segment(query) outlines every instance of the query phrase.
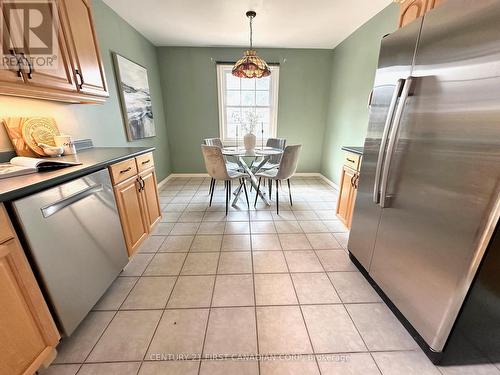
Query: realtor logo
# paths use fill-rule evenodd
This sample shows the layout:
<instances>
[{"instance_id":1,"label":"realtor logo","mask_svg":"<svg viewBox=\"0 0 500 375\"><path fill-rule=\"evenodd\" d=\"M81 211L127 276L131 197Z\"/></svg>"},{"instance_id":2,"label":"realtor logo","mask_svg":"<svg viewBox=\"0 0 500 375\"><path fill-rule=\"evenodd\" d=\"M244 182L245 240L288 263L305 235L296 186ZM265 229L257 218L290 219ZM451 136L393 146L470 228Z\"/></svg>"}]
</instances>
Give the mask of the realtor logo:
<instances>
[{"instance_id":1,"label":"realtor logo","mask_svg":"<svg viewBox=\"0 0 500 375\"><path fill-rule=\"evenodd\" d=\"M8 66L18 63L19 59L30 63L32 67L40 68L53 69L55 61L57 61L57 37L56 33L57 27L57 16L56 12L57 8L52 0L32 0L28 1L20 0L4 0L2 3L3 21L1 30L2 34L2 56L4 64Z\"/></svg>"}]
</instances>

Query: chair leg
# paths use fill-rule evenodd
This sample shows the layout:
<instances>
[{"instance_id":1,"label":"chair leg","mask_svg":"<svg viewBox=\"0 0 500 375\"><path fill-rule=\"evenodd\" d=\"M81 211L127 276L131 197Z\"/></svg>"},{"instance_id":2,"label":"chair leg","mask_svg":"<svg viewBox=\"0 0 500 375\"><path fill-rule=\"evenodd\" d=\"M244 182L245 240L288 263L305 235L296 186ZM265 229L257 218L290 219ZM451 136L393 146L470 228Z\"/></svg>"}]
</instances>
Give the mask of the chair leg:
<instances>
[{"instance_id":1,"label":"chair leg","mask_svg":"<svg viewBox=\"0 0 500 375\"><path fill-rule=\"evenodd\" d=\"M276 180L276 199L277 213L279 216L279 187L278 189L279 180Z\"/></svg>"},{"instance_id":2,"label":"chair leg","mask_svg":"<svg viewBox=\"0 0 500 375\"><path fill-rule=\"evenodd\" d=\"M289 194L290 205L293 206L291 191L290 184L290 179L287 179Z\"/></svg>"},{"instance_id":3,"label":"chair leg","mask_svg":"<svg viewBox=\"0 0 500 375\"><path fill-rule=\"evenodd\" d=\"M211 207L214 191L215 190L216 180L214 179L212 179L211 184L210 198L209 207Z\"/></svg>"},{"instance_id":4,"label":"chair leg","mask_svg":"<svg viewBox=\"0 0 500 375\"><path fill-rule=\"evenodd\" d=\"M214 178L211 178L209 190L209 195L211 195L213 187L214 187L214 180L215 182Z\"/></svg>"},{"instance_id":5,"label":"chair leg","mask_svg":"<svg viewBox=\"0 0 500 375\"><path fill-rule=\"evenodd\" d=\"M243 177L241 180L241 185L243 185L243 187L247 203L247 207L249 208L249 202L247 190L245 180Z\"/></svg>"},{"instance_id":6,"label":"chair leg","mask_svg":"<svg viewBox=\"0 0 500 375\"><path fill-rule=\"evenodd\" d=\"M268 179L269 189L269 199L272 200L272 180L270 179Z\"/></svg>"},{"instance_id":7,"label":"chair leg","mask_svg":"<svg viewBox=\"0 0 500 375\"><path fill-rule=\"evenodd\" d=\"M229 186L229 182L227 181L225 181L225 186L226 200L225 205L226 203L226 217L228 213L228 209L229 193L230 195L229 189L230 191Z\"/></svg>"},{"instance_id":8,"label":"chair leg","mask_svg":"<svg viewBox=\"0 0 500 375\"><path fill-rule=\"evenodd\" d=\"M257 200L259 195L260 189L261 179L263 178L259 177L258 184L256 192L255 201L254 203L254 207L256 207Z\"/></svg>"}]
</instances>

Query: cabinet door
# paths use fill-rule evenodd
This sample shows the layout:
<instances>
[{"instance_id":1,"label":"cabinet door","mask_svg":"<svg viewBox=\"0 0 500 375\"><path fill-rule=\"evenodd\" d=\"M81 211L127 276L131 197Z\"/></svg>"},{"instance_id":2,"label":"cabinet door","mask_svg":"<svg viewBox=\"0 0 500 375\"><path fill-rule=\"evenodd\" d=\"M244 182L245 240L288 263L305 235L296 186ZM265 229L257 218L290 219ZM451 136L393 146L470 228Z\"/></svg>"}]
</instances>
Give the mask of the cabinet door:
<instances>
[{"instance_id":1,"label":"cabinet door","mask_svg":"<svg viewBox=\"0 0 500 375\"><path fill-rule=\"evenodd\" d=\"M16 239L12 239L0 245L0 337L0 374L29 374L34 373L52 352L59 339L59 335L27 261Z\"/></svg>"},{"instance_id":2,"label":"cabinet door","mask_svg":"<svg viewBox=\"0 0 500 375\"><path fill-rule=\"evenodd\" d=\"M140 174L141 179L142 177L143 189L142 194L143 198L146 217L147 218L148 230L151 231L153 227L161 218L161 212L158 193L156 177L154 168L152 168Z\"/></svg>"},{"instance_id":3,"label":"cabinet door","mask_svg":"<svg viewBox=\"0 0 500 375\"><path fill-rule=\"evenodd\" d=\"M423 15L424 15L428 8L428 4L429 0L407 0L401 4L400 13L398 24L399 28L403 27L414 20Z\"/></svg>"},{"instance_id":4,"label":"cabinet door","mask_svg":"<svg viewBox=\"0 0 500 375\"><path fill-rule=\"evenodd\" d=\"M350 226L350 221L352 214L350 211L352 207L352 203L353 192L354 188L353 183L356 172L352 169L344 166L342 172L340 188L339 197L337 207L337 214L339 218L346 226Z\"/></svg>"},{"instance_id":5,"label":"cabinet door","mask_svg":"<svg viewBox=\"0 0 500 375\"><path fill-rule=\"evenodd\" d=\"M351 196L349 200L348 208L347 227L351 228L354 209L354 207L356 200L358 185L359 176L359 172L356 172L353 178L352 179L352 187Z\"/></svg>"},{"instance_id":6,"label":"cabinet door","mask_svg":"<svg viewBox=\"0 0 500 375\"><path fill-rule=\"evenodd\" d=\"M53 50L43 52L37 51L33 48L27 39L33 34L16 25L23 25L25 21L19 18L20 12L9 11L9 22L4 24L10 26L9 31L11 40L17 41L15 47L16 55L22 61L24 81L30 86L74 92L77 91L73 78L73 74L71 65L65 40L61 30L59 14L54 3L48 2L40 4L48 7L47 12L50 12L53 18L52 23L52 35L55 36Z\"/></svg>"},{"instance_id":7,"label":"cabinet door","mask_svg":"<svg viewBox=\"0 0 500 375\"><path fill-rule=\"evenodd\" d=\"M143 214L143 206L141 193L139 191L140 184L137 178L133 178L115 186L114 190L123 230L129 256L133 255L133 254L142 241L146 238L148 231L147 229L146 218Z\"/></svg>"},{"instance_id":8,"label":"cabinet door","mask_svg":"<svg viewBox=\"0 0 500 375\"><path fill-rule=\"evenodd\" d=\"M93 95L103 96L108 97L105 75L94 26L89 0L58 0L59 8L62 14L64 33L69 46L77 81L77 85L80 92Z\"/></svg>"},{"instance_id":9,"label":"cabinet door","mask_svg":"<svg viewBox=\"0 0 500 375\"><path fill-rule=\"evenodd\" d=\"M0 85L4 83L19 84L24 84L24 77L22 73L21 66L19 61L19 57L15 53L13 49L9 51L3 51L2 60L0 66ZM11 40L9 32L6 28L3 28L2 33L0 33L1 38L0 42L4 45L11 46ZM0 0L0 23L3 25L4 24L2 3Z\"/></svg>"}]
</instances>

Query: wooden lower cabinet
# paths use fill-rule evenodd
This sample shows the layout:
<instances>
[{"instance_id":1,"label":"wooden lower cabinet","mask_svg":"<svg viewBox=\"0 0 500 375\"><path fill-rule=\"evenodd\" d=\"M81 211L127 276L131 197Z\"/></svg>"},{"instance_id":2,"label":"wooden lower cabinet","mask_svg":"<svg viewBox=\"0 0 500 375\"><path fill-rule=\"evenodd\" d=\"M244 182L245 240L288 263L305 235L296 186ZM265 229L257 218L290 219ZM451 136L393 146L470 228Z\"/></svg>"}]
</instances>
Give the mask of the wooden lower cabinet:
<instances>
[{"instance_id":1,"label":"wooden lower cabinet","mask_svg":"<svg viewBox=\"0 0 500 375\"><path fill-rule=\"evenodd\" d=\"M142 181L143 185L143 194L144 205L146 209L146 214L148 229L148 231L152 231L154 226L160 221L161 217L161 212L158 193L157 187L157 183L156 174L154 168L150 168L152 169L147 170L139 175Z\"/></svg>"},{"instance_id":2,"label":"wooden lower cabinet","mask_svg":"<svg viewBox=\"0 0 500 375\"><path fill-rule=\"evenodd\" d=\"M59 343L60 336L31 269L13 229L3 206L0 206L2 232L10 231L11 235L9 239L0 244L0 374L5 375L33 374L42 365L51 361L55 356L55 346Z\"/></svg>"},{"instance_id":3,"label":"wooden lower cabinet","mask_svg":"<svg viewBox=\"0 0 500 375\"><path fill-rule=\"evenodd\" d=\"M139 191L140 181L136 178L132 178L115 186L114 190L123 230L126 244L129 256L130 256L135 252L137 248L148 235L148 230L145 218L143 212L143 205L141 194Z\"/></svg>"},{"instance_id":4,"label":"wooden lower cabinet","mask_svg":"<svg viewBox=\"0 0 500 375\"><path fill-rule=\"evenodd\" d=\"M151 153L127 160L111 165L110 170L114 184L114 190L129 257L133 255L142 242L147 238L161 218L161 214L155 169ZM149 168L145 169L142 167L145 155L147 155ZM124 180L119 177L127 175L129 177ZM132 177L129 173L133 173Z\"/></svg>"},{"instance_id":5,"label":"wooden lower cabinet","mask_svg":"<svg viewBox=\"0 0 500 375\"><path fill-rule=\"evenodd\" d=\"M357 171L346 166L344 166L342 172L340 188L339 197L337 205L337 215L340 220L350 229L352 219L352 215L356 196L356 187L355 182L358 176L358 172Z\"/></svg>"}]
</instances>

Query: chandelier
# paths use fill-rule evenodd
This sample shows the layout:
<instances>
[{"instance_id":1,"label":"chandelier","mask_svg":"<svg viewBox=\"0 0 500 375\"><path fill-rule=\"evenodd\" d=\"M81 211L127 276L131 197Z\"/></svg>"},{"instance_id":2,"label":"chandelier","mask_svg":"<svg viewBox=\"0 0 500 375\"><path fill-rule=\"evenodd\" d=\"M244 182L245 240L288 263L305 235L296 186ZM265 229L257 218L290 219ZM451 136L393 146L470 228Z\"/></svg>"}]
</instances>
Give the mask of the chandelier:
<instances>
[{"instance_id":1,"label":"chandelier","mask_svg":"<svg viewBox=\"0 0 500 375\"><path fill-rule=\"evenodd\" d=\"M252 25L253 19L256 15L256 11L248 11L245 15L249 18L250 32L250 48L244 52L244 56L239 60L235 64L232 70L232 74L237 77L242 78L260 78L265 77L270 75L271 73L270 69L266 62L258 56L256 52L253 48L253 32Z\"/></svg>"}]
</instances>

